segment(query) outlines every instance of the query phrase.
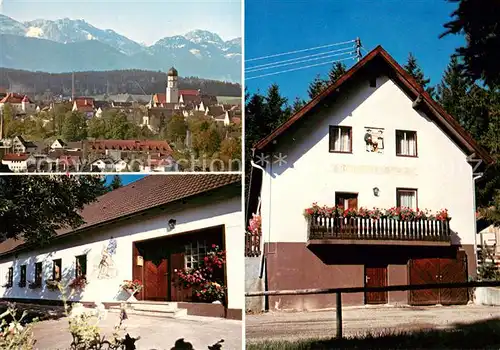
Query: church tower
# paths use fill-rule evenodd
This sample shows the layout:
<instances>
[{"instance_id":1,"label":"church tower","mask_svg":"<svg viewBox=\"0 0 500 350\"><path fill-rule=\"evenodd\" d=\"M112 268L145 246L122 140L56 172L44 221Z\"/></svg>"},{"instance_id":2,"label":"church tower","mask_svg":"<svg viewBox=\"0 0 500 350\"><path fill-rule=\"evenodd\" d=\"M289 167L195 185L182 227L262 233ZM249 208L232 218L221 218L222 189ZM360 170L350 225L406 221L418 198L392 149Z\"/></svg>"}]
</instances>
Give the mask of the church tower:
<instances>
[{"instance_id":1,"label":"church tower","mask_svg":"<svg viewBox=\"0 0 500 350\"><path fill-rule=\"evenodd\" d=\"M169 103L178 103L179 99L178 84L178 74L177 70L173 67L168 71L168 78L166 92L166 102Z\"/></svg>"}]
</instances>

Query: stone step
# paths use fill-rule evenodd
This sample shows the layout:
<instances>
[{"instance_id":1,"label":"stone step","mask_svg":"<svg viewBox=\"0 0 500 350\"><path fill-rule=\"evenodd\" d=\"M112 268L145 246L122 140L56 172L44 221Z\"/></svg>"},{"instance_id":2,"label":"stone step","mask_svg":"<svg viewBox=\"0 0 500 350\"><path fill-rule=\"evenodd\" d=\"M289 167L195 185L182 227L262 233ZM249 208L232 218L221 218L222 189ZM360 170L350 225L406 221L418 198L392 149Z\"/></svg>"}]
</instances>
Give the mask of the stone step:
<instances>
[{"instance_id":1,"label":"stone step","mask_svg":"<svg viewBox=\"0 0 500 350\"><path fill-rule=\"evenodd\" d=\"M129 315L138 315L158 317L169 318L173 318L182 317L187 315L187 309L180 309L158 310L154 310L137 306L133 308L127 308L125 312ZM109 312L116 313L122 312L119 306L113 306L109 308Z\"/></svg>"},{"instance_id":2,"label":"stone step","mask_svg":"<svg viewBox=\"0 0 500 350\"><path fill-rule=\"evenodd\" d=\"M144 301L132 301L124 303L127 314L148 315L162 317L179 317L187 315L187 310L178 308L178 302L166 302ZM112 312L120 312L121 308L121 305L113 305L108 308Z\"/></svg>"},{"instance_id":3,"label":"stone step","mask_svg":"<svg viewBox=\"0 0 500 350\"><path fill-rule=\"evenodd\" d=\"M131 302L127 303L127 308L135 309L139 308L144 310L159 311L168 311L178 309L178 303L176 302L155 302L143 301L140 301L136 302Z\"/></svg>"}]
</instances>

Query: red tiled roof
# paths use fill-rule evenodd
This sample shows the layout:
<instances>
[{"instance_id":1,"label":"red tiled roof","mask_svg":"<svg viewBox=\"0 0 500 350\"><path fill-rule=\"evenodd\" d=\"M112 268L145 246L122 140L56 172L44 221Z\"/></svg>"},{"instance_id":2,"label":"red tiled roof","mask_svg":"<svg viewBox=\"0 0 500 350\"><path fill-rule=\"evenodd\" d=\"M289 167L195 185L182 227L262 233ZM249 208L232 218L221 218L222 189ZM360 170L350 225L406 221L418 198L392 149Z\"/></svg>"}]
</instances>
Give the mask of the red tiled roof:
<instances>
[{"instance_id":1,"label":"red tiled roof","mask_svg":"<svg viewBox=\"0 0 500 350\"><path fill-rule=\"evenodd\" d=\"M374 72L364 68L371 62L378 60L379 64L374 64L375 69L381 70L385 67L389 68L392 79L406 90L409 94L415 98L418 96L422 96L422 105L430 115L442 126L442 130L454 139L459 145L483 159L488 165L494 162L493 158L476 142L464 128L435 101L430 96L415 80L412 76L407 73L380 45L376 47L335 82L319 94L289 119L265 137L256 143L254 147L257 150L262 150L272 144L274 140L283 134L296 123L304 118L327 98L332 97L342 91L342 86L355 75L365 73L373 74Z\"/></svg>"},{"instance_id":2,"label":"red tiled roof","mask_svg":"<svg viewBox=\"0 0 500 350\"><path fill-rule=\"evenodd\" d=\"M166 93L157 93L153 95L153 102L156 104L162 104L166 103Z\"/></svg>"},{"instance_id":3,"label":"red tiled roof","mask_svg":"<svg viewBox=\"0 0 500 350\"><path fill-rule=\"evenodd\" d=\"M237 117L233 117L232 119L231 117L231 122L234 124L238 125L241 124L241 118Z\"/></svg>"},{"instance_id":4,"label":"red tiled roof","mask_svg":"<svg viewBox=\"0 0 500 350\"><path fill-rule=\"evenodd\" d=\"M193 89L187 89L183 90L179 90L179 95L183 95L188 96L188 95L193 96L199 96L200 94L201 93L197 90Z\"/></svg>"},{"instance_id":5,"label":"red tiled roof","mask_svg":"<svg viewBox=\"0 0 500 350\"><path fill-rule=\"evenodd\" d=\"M182 95L183 102L186 104L200 104L202 100L200 96L196 95Z\"/></svg>"},{"instance_id":6,"label":"red tiled roof","mask_svg":"<svg viewBox=\"0 0 500 350\"><path fill-rule=\"evenodd\" d=\"M74 101L76 103L76 107L80 110L80 108L82 108L90 106L90 108L93 108L94 104L94 99L92 98L77 97Z\"/></svg>"},{"instance_id":7,"label":"red tiled roof","mask_svg":"<svg viewBox=\"0 0 500 350\"><path fill-rule=\"evenodd\" d=\"M8 161L23 161L28 159L29 158L29 154L25 153L15 154L17 153L6 153L3 158L3 160Z\"/></svg>"},{"instance_id":8,"label":"red tiled roof","mask_svg":"<svg viewBox=\"0 0 500 350\"><path fill-rule=\"evenodd\" d=\"M203 194L211 190L234 184L240 183L241 179L240 175L230 174L186 174L184 175L151 175L110 192L98 198L97 201L84 207L80 213L86 223L75 230L67 229L57 232L58 236L69 234L99 225L108 224L118 219L143 212L156 207ZM10 239L0 243L0 254L4 254L22 245L23 241Z\"/></svg>"},{"instance_id":9,"label":"red tiled roof","mask_svg":"<svg viewBox=\"0 0 500 350\"><path fill-rule=\"evenodd\" d=\"M156 151L169 154L173 153L171 148L167 141L147 140L97 140L93 141L88 141L89 148L93 150L113 150L136 151Z\"/></svg>"},{"instance_id":10,"label":"red tiled roof","mask_svg":"<svg viewBox=\"0 0 500 350\"><path fill-rule=\"evenodd\" d=\"M19 104L24 101L25 102L32 103L30 99L25 95L14 93L8 93L1 101L0 99L0 103L4 103Z\"/></svg>"}]
</instances>

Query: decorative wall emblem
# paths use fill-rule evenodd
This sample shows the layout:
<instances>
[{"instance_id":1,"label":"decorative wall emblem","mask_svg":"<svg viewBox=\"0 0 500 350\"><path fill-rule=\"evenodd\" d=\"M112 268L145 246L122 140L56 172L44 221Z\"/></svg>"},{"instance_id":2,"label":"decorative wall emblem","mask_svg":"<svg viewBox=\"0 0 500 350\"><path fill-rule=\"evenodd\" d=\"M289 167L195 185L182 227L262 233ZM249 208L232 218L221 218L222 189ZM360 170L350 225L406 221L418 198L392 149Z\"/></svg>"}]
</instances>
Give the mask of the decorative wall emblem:
<instances>
[{"instance_id":1,"label":"decorative wall emblem","mask_svg":"<svg viewBox=\"0 0 500 350\"><path fill-rule=\"evenodd\" d=\"M366 151L373 153L383 153L384 147L384 128L375 128L365 127L365 133L364 140L366 144Z\"/></svg>"},{"instance_id":2,"label":"decorative wall emblem","mask_svg":"<svg viewBox=\"0 0 500 350\"><path fill-rule=\"evenodd\" d=\"M116 250L117 244L116 239L111 238L107 245L103 247L101 254L100 260L97 267L97 279L110 279L116 277L117 273L117 268L112 256L116 254Z\"/></svg>"}]
</instances>

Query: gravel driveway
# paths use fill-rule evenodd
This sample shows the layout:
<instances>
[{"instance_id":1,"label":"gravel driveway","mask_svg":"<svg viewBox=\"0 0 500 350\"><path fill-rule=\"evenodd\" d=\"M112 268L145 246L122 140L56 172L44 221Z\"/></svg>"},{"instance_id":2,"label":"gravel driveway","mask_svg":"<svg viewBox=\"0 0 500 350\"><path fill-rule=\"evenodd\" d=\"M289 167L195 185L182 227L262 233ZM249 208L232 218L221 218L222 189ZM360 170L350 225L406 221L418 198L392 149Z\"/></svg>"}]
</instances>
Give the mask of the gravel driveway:
<instances>
[{"instance_id":1,"label":"gravel driveway","mask_svg":"<svg viewBox=\"0 0 500 350\"><path fill-rule=\"evenodd\" d=\"M465 305L461 306L402 307L379 306L347 307L343 309L343 332L345 336L350 336L369 332L374 333L389 329L394 330L412 330L430 328L438 328L453 327L454 324L469 323L490 319L500 319L500 307L494 306ZM266 340L290 340L310 338L322 338L335 336L336 328L335 310L327 311L305 312L275 312L246 316L246 336L247 342Z\"/></svg>"}]
</instances>

